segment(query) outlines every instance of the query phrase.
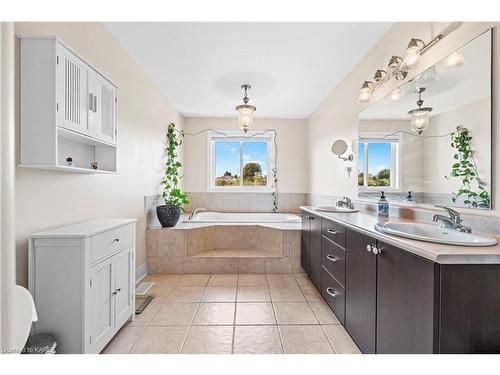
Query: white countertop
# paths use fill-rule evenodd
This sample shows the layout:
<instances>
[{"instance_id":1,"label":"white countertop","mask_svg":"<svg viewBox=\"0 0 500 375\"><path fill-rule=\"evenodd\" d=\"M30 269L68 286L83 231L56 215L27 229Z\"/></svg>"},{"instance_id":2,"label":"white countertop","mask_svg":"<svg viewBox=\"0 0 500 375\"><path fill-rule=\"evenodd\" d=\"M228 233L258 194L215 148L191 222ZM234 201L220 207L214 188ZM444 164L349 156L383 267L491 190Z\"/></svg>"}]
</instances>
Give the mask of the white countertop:
<instances>
[{"instance_id":1,"label":"white countertop","mask_svg":"<svg viewBox=\"0 0 500 375\"><path fill-rule=\"evenodd\" d=\"M131 223L135 223L138 219L96 219L74 224L60 227L36 233L29 236L29 238L58 237L78 237L83 238L88 237Z\"/></svg>"},{"instance_id":2,"label":"white countertop","mask_svg":"<svg viewBox=\"0 0 500 375\"><path fill-rule=\"evenodd\" d=\"M314 210L314 207L308 206L300 206L302 210L339 223L380 240L435 262L442 264L500 264L500 244L494 246L484 247L474 247L447 245L413 240L395 236L387 235L376 231L374 227L377 222L382 222L390 220L399 221L412 222L413 220L398 218L381 218L375 215L362 212L352 213L340 213L322 212ZM500 242L500 238L494 236Z\"/></svg>"}]
</instances>

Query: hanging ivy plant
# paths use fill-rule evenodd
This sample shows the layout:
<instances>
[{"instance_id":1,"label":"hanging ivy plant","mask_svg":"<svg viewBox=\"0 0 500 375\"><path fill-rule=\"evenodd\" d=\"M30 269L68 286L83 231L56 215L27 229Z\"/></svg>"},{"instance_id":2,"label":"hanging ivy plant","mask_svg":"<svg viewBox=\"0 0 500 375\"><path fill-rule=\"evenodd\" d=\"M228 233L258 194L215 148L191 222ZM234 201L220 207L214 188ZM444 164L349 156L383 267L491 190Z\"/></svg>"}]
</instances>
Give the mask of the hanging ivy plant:
<instances>
[{"instance_id":1,"label":"hanging ivy plant","mask_svg":"<svg viewBox=\"0 0 500 375\"><path fill-rule=\"evenodd\" d=\"M447 178L458 178L462 180L462 185L457 192L452 193L452 201L455 203L458 199L462 198L465 205L471 207L490 207L490 196L484 184L478 176L477 167L474 158L473 152L470 145L472 138L467 128L458 126L456 132L451 134L451 147L456 150L454 157L454 162L449 176L444 176Z\"/></svg>"},{"instance_id":2,"label":"hanging ivy plant","mask_svg":"<svg viewBox=\"0 0 500 375\"><path fill-rule=\"evenodd\" d=\"M167 139L166 152L167 160L165 166L165 175L161 182L163 187L162 196L167 206L181 206L181 210L183 205L189 203L185 194L183 194L179 186L182 177L180 174L180 170L182 166L179 160L178 149L182 144L184 134L183 130L177 130L174 123L170 123L167 129Z\"/></svg>"}]
</instances>

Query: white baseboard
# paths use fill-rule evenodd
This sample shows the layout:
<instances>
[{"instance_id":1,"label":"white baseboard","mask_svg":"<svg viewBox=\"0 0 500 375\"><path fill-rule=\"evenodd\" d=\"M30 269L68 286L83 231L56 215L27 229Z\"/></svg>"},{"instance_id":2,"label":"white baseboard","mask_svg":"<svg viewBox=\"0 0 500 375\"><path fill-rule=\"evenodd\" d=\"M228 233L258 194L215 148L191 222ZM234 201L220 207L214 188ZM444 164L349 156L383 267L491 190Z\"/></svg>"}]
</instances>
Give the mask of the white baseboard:
<instances>
[{"instance_id":1,"label":"white baseboard","mask_svg":"<svg viewBox=\"0 0 500 375\"><path fill-rule=\"evenodd\" d=\"M140 282L147 274L147 265L148 264L144 263L143 264L136 268L136 284Z\"/></svg>"}]
</instances>

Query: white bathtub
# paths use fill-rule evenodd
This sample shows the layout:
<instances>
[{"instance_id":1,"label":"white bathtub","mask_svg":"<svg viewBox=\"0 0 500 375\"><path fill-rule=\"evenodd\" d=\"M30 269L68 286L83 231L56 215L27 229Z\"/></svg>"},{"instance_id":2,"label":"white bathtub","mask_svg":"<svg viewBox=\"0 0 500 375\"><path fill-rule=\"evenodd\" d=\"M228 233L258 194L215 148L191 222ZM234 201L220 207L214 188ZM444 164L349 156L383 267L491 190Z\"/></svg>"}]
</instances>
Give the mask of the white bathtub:
<instances>
[{"instance_id":1,"label":"white bathtub","mask_svg":"<svg viewBox=\"0 0 500 375\"><path fill-rule=\"evenodd\" d=\"M301 218L297 215L293 214L273 213L230 213L208 212L201 212L196 214L192 220L187 219L183 221L187 223L297 223L301 222Z\"/></svg>"}]
</instances>

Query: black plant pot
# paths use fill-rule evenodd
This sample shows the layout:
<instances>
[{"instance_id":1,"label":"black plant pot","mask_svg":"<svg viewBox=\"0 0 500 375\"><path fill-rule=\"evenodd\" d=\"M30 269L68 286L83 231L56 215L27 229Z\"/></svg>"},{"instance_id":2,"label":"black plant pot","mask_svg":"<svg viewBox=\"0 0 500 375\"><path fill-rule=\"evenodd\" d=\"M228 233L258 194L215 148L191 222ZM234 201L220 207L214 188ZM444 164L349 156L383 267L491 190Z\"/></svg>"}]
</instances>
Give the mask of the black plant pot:
<instances>
[{"instance_id":1,"label":"black plant pot","mask_svg":"<svg viewBox=\"0 0 500 375\"><path fill-rule=\"evenodd\" d=\"M179 220L181 212L181 207L179 206L166 205L162 205L156 207L157 215L158 219L162 226L163 227L174 227Z\"/></svg>"}]
</instances>

